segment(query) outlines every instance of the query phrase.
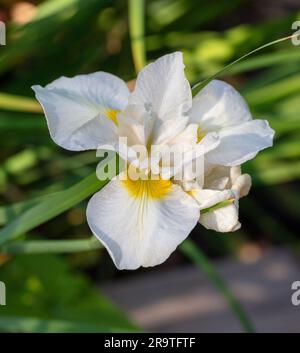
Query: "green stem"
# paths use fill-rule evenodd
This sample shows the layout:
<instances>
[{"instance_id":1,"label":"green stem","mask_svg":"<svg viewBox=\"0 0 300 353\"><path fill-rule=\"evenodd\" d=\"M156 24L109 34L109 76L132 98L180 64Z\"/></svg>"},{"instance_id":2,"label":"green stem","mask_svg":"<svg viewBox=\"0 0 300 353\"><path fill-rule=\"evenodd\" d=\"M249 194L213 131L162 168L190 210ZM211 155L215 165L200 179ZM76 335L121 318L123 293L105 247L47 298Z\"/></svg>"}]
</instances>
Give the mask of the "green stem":
<instances>
[{"instance_id":1,"label":"green stem","mask_svg":"<svg viewBox=\"0 0 300 353\"><path fill-rule=\"evenodd\" d=\"M224 67L213 75L207 78L200 82L195 83L192 88L193 95L197 94L200 90L204 88L208 83L220 75L224 73L234 65L242 60L247 57L263 49L276 44L284 41L289 40L295 37L298 37L298 33L290 36L282 38L279 39L271 42L259 47L237 59Z\"/></svg>"},{"instance_id":2,"label":"green stem","mask_svg":"<svg viewBox=\"0 0 300 353\"><path fill-rule=\"evenodd\" d=\"M138 73L145 65L146 61L146 54L144 34L145 23L144 19L145 15L145 5L144 0L128 0L129 14L129 27L131 42L132 53L136 72Z\"/></svg>"},{"instance_id":3,"label":"green stem","mask_svg":"<svg viewBox=\"0 0 300 353\"><path fill-rule=\"evenodd\" d=\"M189 240L185 240L180 246L180 250L196 264L200 267L214 285L221 293L228 303L232 311L239 320L246 332L251 333L256 332L251 322L247 316L241 305L235 297L231 291L227 284L215 269L213 265L199 247L196 246L193 241Z\"/></svg>"},{"instance_id":4,"label":"green stem","mask_svg":"<svg viewBox=\"0 0 300 353\"><path fill-rule=\"evenodd\" d=\"M210 207L203 209L202 209L200 213L203 214L216 210L220 208L222 208L232 204L234 201L234 199L227 199L229 200L225 200L218 203Z\"/></svg>"},{"instance_id":5,"label":"green stem","mask_svg":"<svg viewBox=\"0 0 300 353\"><path fill-rule=\"evenodd\" d=\"M66 240L56 240L26 241L19 241L8 244L2 247L1 249L4 253L13 254L19 254L48 253L67 253L87 251L99 249L103 247L101 243L94 237L88 239Z\"/></svg>"}]
</instances>

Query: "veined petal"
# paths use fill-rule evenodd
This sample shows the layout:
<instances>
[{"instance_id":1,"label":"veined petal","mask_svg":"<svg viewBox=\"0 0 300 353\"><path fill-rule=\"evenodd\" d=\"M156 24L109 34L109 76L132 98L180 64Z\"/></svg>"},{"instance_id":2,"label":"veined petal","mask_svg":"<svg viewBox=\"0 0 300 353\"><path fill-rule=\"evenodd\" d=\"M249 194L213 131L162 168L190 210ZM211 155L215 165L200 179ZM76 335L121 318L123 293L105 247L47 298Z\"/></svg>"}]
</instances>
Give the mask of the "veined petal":
<instances>
[{"instance_id":1,"label":"veined petal","mask_svg":"<svg viewBox=\"0 0 300 353\"><path fill-rule=\"evenodd\" d=\"M206 155L207 163L216 164L227 166L237 166L255 157L258 152L268 147L272 146L273 142L274 132L270 127L267 121L263 120L252 120L242 124L226 128L220 131L219 130L220 143L218 147L210 152Z\"/></svg>"},{"instance_id":2,"label":"veined petal","mask_svg":"<svg viewBox=\"0 0 300 353\"><path fill-rule=\"evenodd\" d=\"M155 123L151 139L151 144L158 145L164 145L168 144L179 135L182 134L187 126L189 120L187 116L180 116L164 121L160 120L162 119L157 119Z\"/></svg>"},{"instance_id":3,"label":"veined petal","mask_svg":"<svg viewBox=\"0 0 300 353\"><path fill-rule=\"evenodd\" d=\"M98 72L88 75L79 75L72 78L62 77L56 80L44 88L40 86L32 86L37 98L43 107L51 136L57 144L67 149L77 151L91 149L97 149L99 144L112 144L116 138L116 116L119 111L124 109L128 102L129 91L125 83L117 77L108 73L102 72Z\"/></svg>"},{"instance_id":4,"label":"veined petal","mask_svg":"<svg viewBox=\"0 0 300 353\"><path fill-rule=\"evenodd\" d=\"M118 135L122 137L126 137L128 146L139 145L146 145L147 141L147 132L146 126L148 126L148 121L152 122L153 119L149 113L145 109L143 106L133 105L129 105L125 110L118 115L118 125L117 129L118 131Z\"/></svg>"},{"instance_id":5,"label":"veined petal","mask_svg":"<svg viewBox=\"0 0 300 353\"><path fill-rule=\"evenodd\" d=\"M199 124L200 128L205 132L212 131L218 131L221 129L243 123L251 120L251 115L247 104L242 96L230 85L222 81L217 80L213 80L198 93L193 99L192 108L189 114L191 122Z\"/></svg>"},{"instance_id":6,"label":"veined petal","mask_svg":"<svg viewBox=\"0 0 300 353\"><path fill-rule=\"evenodd\" d=\"M172 119L181 116L191 108L192 98L190 86L184 74L184 67L182 53L178 52L164 56L142 69L137 78L135 89L130 98L130 103L135 104L144 105L156 113L159 119L166 120Z\"/></svg>"},{"instance_id":7,"label":"veined petal","mask_svg":"<svg viewBox=\"0 0 300 353\"><path fill-rule=\"evenodd\" d=\"M172 139L168 141L168 145L173 145L178 144L190 146L194 146L197 142L197 134L198 128L197 124L188 124L185 128L185 129Z\"/></svg>"},{"instance_id":8,"label":"veined petal","mask_svg":"<svg viewBox=\"0 0 300 353\"><path fill-rule=\"evenodd\" d=\"M205 158L206 154L216 148L220 144L219 138L217 133L212 132L204 136L202 140L198 143L193 145L191 143L190 147L185 150L181 157L182 163L181 165L177 165L177 169L174 169L171 175L174 175L175 179L178 180L178 178L184 180L185 184L195 179L200 186L203 186L204 179L203 181L205 166ZM189 125L193 127L193 124ZM196 139L196 135L194 138Z\"/></svg>"},{"instance_id":9,"label":"veined petal","mask_svg":"<svg viewBox=\"0 0 300 353\"><path fill-rule=\"evenodd\" d=\"M90 228L99 240L104 244L111 256L116 266L120 269L135 269L141 266L147 267L157 265L165 261L181 242L185 239L196 224L199 217L199 208L195 200L184 192L180 187L165 180L121 180L117 179L112 181L98 193L93 196L89 202L87 210L87 217Z\"/></svg>"}]
</instances>

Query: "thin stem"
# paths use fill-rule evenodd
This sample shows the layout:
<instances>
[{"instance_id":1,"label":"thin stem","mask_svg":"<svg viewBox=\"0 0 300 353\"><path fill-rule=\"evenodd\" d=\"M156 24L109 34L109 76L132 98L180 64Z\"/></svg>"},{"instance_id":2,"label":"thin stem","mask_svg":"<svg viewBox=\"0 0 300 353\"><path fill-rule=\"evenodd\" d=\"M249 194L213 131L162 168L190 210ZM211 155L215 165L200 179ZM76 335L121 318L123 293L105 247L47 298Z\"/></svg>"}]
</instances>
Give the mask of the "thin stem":
<instances>
[{"instance_id":1,"label":"thin stem","mask_svg":"<svg viewBox=\"0 0 300 353\"><path fill-rule=\"evenodd\" d=\"M238 300L237 300L224 280L218 273L215 269L213 265L199 247L197 247L193 241L189 240L185 240L180 246L180 250L196 264L207 276L214 285L221 293L228 303L232 311L239 320L246 332L251 333L255 332L254 327Z\"/></svg>"},{"instance_id":2,"label":"thin stem","mask_svg":"<svg viewBox=\"0 0 300 353\"><path fill-rule=\"evenodd\" d=\"M224 73L234 65L245 58L263 49L276 44L299 36L298 34L295 34L290 36L282 38L279 39L271 42L259 47L237 59L224 67L213 75L193 85L192 89L193 95L197 94L200 90L204 88L210 81L214 79L218 76Z\"/></svg>"},{"instance_id":3,"label":"thin stem","mask_svg":"<svg viewBox=\"0 0 300 353\"><path fill-rule=\"evenodd\" d=\"M219 209L227 206L232 204L234 201L234 199L227 199L229 200L225 200L218 203L210 207L202 209L201 212L201 214L203 214Z\"/></svg>"},{"instance_id":4,"label":"thin stem","mask_svg":"<svg viewBox=\"0 0 300 353\"><path fill-rule=\"evenodd\" d=\"M144 18L145 16L145 5L144 0L128 0L129 12L129 27L131 43L132 53L136 72L138 73L145 65L146 61L146 54L144 34L145 22Z\"/></svg>"}]
</instances>

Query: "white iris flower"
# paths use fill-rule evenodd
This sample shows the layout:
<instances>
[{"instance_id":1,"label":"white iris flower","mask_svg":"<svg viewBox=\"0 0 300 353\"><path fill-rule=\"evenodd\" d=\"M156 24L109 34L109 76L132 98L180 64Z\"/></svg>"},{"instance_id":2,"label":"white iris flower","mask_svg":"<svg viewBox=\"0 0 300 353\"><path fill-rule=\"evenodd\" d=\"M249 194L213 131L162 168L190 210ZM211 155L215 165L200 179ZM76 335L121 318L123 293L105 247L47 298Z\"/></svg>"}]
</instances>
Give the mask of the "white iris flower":
<instances>
[{"instance_id":1,"label":"white iris flower","mask_svg":"<svg viewBox=\"0 0 300 353\"><path fill-rule=\"evenodd\" d=\"M267 123L259 120L253 120L244 101L229 85L214 80L192 100L191 89L184 73L184 66L181 53L177 52L162 57L142 70L138 75L134 92L130 93L124 81L111 74L102 72L70 78L62 77L45 87L33 86L37 98L43 107L51 136L56 143L66 149L76 151L96 149L102 146L109 146L123 157L118 142L120 137L126 137L129 151L133 161L139 160L133 146L142 145L149 151L152 146L186 146L185 152L198 151L197 155L205 154L205 164L231 166L238 165L251 158L260 150L272 144L273 131L268 127ZM141 266L147 267L162 263L188 235L198 221L203 202L202 198L186 192L182 186L174 182L173 178L178 169L172 170L173 164L161 165L154 172L143 159L138 161L138 166L146 178L135 180L131 178L115 178L90 199L87 210L88 223L95 236L104 244L118 269L135 269ZM235 180L228 187L235 190ZM168 178L162 177L167 169ZM235 194L236 200L241 195ZM120 174L127 175L127 171Z\"/></svg>"}]
</instances>

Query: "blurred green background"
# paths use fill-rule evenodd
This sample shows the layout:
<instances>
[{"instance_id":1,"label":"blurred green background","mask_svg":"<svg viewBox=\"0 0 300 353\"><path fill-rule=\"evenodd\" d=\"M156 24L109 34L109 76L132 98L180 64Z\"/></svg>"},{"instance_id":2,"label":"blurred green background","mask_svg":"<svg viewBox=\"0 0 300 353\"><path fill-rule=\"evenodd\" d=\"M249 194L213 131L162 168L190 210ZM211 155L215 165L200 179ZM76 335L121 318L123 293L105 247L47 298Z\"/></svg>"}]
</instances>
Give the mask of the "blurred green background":
<instances>
[{"instance_id":1,"label":"blurred green background","mask_svg":"<svg viewBox=\"0 0 300 353\"><path fill-rule=\"evenodd\" d=\"M44 85L62 75L71 76L102 70L113 73L127 81L134 79L135 75L129 32L127 0L56 0L34 1L0 0L0 18L7 26L7 44L0 47L0 224L3 228L31 205L29 200L43 200L44 195L64 190L93 173L98 162L94 152L72 153L61 149L52 142L43 116L30 88L34 84ZM299 253L300 238L299 233L300 199L299 181L300 173L300 49L288 41L267 48L238 63L222 78L236 87L246 99L254 116L267 119L276 132L275 147L264 151L244 166L243 171L250 173L254 184L249 196L240 202L240 216L243 229L231 234L221 235L197 226L190 236L211 260L223 258L241 258L247 261L271 247L285 247L297 257ZM116 270L107 252L103 250L80 251L68 254L11 254L0 248L0 280L7 284L7 306L0 306L0 331L26 332L75 331L128 331L141 329L99 291L99 285L108 280L117 281L143 273L156 272L178 266L185 266L189 260L178 251L159 267L132 272ZM145 7L145 37L148 61L175 50L183 51L187 75L191 84L213 74L229 63L250 51L264 44L293 33L292 23L300 18L300 2L291 0L270 1L224 0L201 1L177 0L147 0ZM86 200L24 234L18 239L52 240L89 238L91 234L85 219Z\"/></svg>"}]
</instances>

